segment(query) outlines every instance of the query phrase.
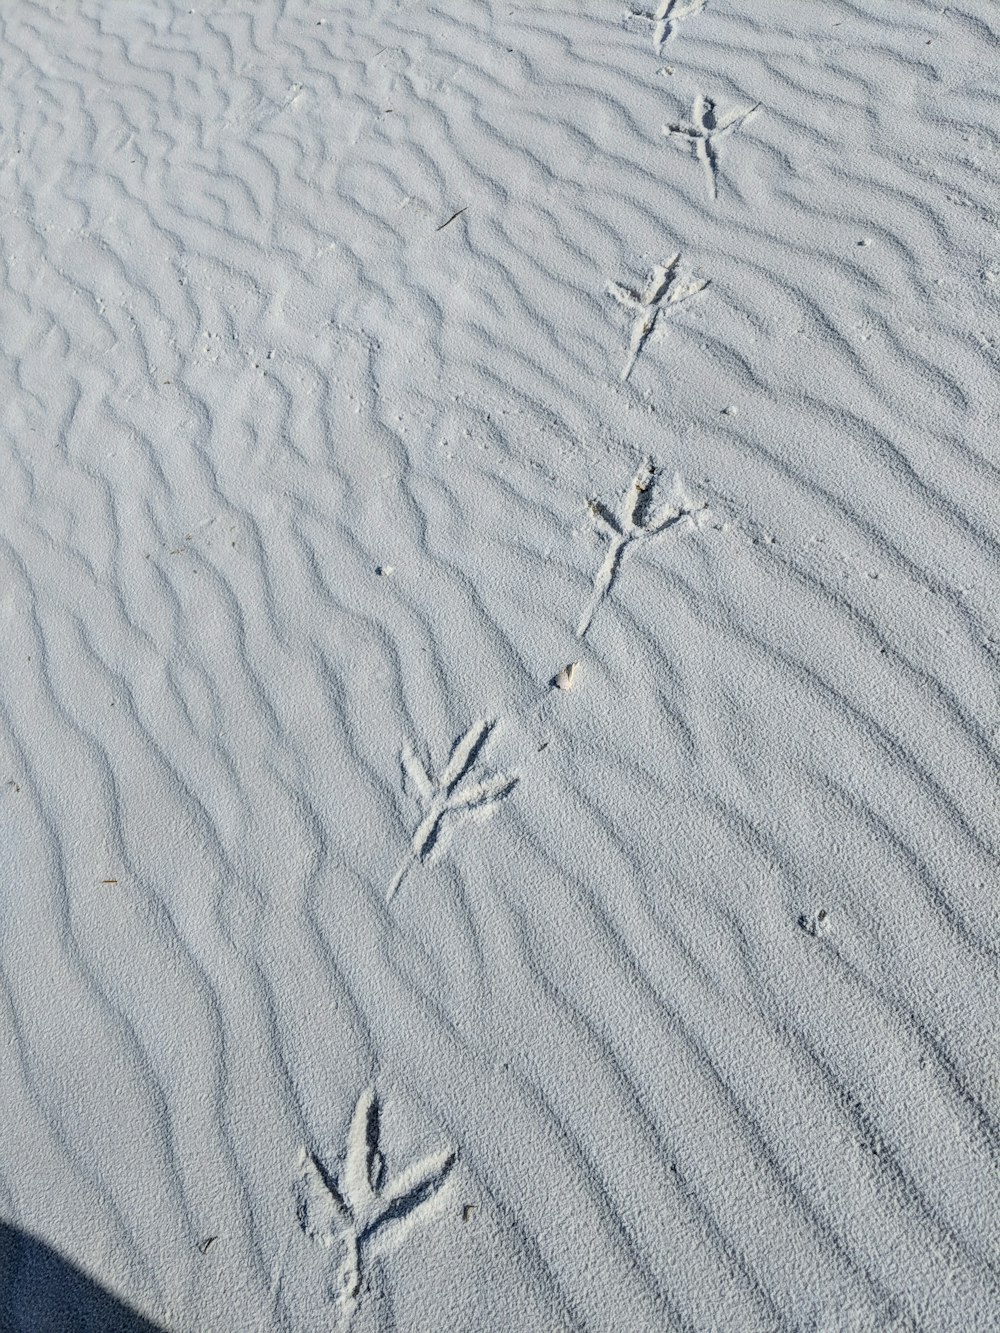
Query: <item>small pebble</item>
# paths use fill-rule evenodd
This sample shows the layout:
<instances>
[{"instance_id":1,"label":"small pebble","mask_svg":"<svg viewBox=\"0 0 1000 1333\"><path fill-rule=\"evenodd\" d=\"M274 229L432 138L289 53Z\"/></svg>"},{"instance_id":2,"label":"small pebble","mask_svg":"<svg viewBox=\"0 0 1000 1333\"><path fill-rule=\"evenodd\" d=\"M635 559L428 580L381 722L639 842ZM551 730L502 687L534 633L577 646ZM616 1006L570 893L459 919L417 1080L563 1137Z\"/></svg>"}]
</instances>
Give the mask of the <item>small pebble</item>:
<instances>
[{"instance_id":1,"label":"small pebble","mask_svg":"<svg viewBox=\"0 0 1000 1333\"><path fill-rule=\"evenodd\" d=\"M554 682L558 689L568 692L573 688L575 674L580 662L573 662L564 667L556 676Z\"/></svg>"}]
</instances>

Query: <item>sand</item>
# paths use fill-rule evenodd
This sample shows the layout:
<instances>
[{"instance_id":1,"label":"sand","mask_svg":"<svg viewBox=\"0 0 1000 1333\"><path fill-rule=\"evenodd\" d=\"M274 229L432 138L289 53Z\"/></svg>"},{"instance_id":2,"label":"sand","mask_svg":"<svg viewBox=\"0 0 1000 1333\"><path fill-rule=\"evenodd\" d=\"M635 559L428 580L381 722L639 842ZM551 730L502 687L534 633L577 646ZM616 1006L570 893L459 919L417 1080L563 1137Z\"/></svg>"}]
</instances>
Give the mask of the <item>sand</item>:
<instances>
[{"instance_id":1,"label":"sand","mask_svg":"<svg viewBox=\"0 0 1000 1333\"><path fill-rule=\"evenodd\" d=\"M0 13L0 459L0 774L1 1212L21 1258L0 1262L0 1328L29 1333L112 1327L189 1333L758 1330L992 1330L1000 1319L1000 924L998 920L1000 195L1000 15L991 0L672 0L575 5L511 0L9 0Z\"/></svg>"}]
</instances>

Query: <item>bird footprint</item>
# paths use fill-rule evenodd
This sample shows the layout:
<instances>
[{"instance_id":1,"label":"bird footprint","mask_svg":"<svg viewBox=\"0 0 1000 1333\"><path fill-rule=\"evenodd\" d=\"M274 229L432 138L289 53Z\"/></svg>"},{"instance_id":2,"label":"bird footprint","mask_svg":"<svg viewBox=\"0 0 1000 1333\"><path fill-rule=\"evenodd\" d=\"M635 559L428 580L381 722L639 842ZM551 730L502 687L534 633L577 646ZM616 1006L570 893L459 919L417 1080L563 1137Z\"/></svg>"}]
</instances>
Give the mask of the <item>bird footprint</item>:
<instances>
[{"instance_id":1,"label":"bird footprint","mask_svg":"<svg viewBox=\"0 0 1000 1333\"><path fill-rule=\"evenodd\" d=\"M316 1158L303 1149L299 1175L295 1189L299 1224L306 1235L326 1249L335 1249L340 1257L332 1289L347 1327L360 1302L368 1263L402 1244L411 1228L422 1218L429 1218L456 1160L458 1152L451 1147L429 1155L387 1182L385 1159L380 1148L380 1106L375 1090L369 1087L360 1094L352 1120L339 1179L335 1181Z\"/></svg>"},{"instance_id":2,"label":"bird footprint","mask_svg":"<svg viewBox=\"0 0 1000 1333\"><path fill-rule=\"evenodd\" d=\"M711 198L718 199L718 145L721 140L736 132L753 117L760 108L760 102L720 120L714 99L698 94L694 100L690 122L671 123L663 126L663 134L669 138L677 138L689 145L702 166Z\"/></svg>"},{"instance_id":3,"label":"bird footprint","mask_svg":"<svg viewBox=\"0 0 1000 1333\"><path fill-rule=\"evenodd\" d=\"M389 887L389 900L395 895L406 876L413 867L428 860L443 844L443 831L446 821L476 814L486 814L511 792L520 780L518 776L509 774L493 775L461 785L466 776L474 777L472 770L496 723L491 721L481 721L474 724L455 744L448 762L440 776L434 777L410 743L404 744L401 760L404 788L416 797L423 815L411 840L410 851L401 864Z\"/></svg>"},{"instance_id":4,"label":"bird footprint","mask_svg":"<svg viewBox=\"0 0 1000 1333\"><path fill-rule=\"evenodd\" d=\"M673 34L676 24L682 20L700 14L705 6L707 0L658 0L655 9L651 11L632 9L631 17L651 25L653 29L653 45L658 54Z\"/></svg>"},{"instance_id":5,"label":"bird footprint","mask_svg":"<svg viewBox=\"0 0 1000 1333\"><path fill-rule=\"evenodd\" d=\"M704 290L710 285L708 279L690 279L678 282L678 270L680 255L678 251L663 264L656 266L645 291L640 294L615 282L608 283L608 293L624 308L635 314L630 341L629 353L620 377L623 382L627 381L642 349L662 317L667 317L675 307Z\"/></svg>"},{"instance_id":6,"label":"bird footprint","mask_svg":"<svg viewBox=\"0 0 1000 1333\"><path fill-rule=\"evenodd\" d=\"M673 489L669 499L657 506L653 502L654 463L648 458L642 462L621 499L617 516L600 501L590 501L589 511L595 525L609 543L604 560L595 577L591 597L583 613L577 632L577 637L584 637L598 608L611 589L624 559L635 548L683 521L698 525L708 512L707 504L696 505L687 495L679 474L675 474Z\"/></svg>"}]
</instances>

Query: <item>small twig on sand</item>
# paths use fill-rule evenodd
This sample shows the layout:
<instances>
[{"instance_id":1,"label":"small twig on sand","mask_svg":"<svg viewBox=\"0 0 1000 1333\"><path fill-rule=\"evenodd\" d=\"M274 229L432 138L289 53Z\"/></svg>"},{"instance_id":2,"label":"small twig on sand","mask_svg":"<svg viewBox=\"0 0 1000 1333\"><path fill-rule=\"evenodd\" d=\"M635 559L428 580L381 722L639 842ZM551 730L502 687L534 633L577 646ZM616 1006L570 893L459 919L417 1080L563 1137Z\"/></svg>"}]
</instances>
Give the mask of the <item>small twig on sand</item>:
<instances>
[{"instance_id":1,"label":"small twig on sand","mask_svg":"<svg viewBox=\"0 0 1000 1333\"><path fill-rule=\"evenodd\" d=\"M444 229L452 222L467 211L467 206L465 206L455 212L444 222L435 229L438 232Z\"/></svg>"}]
</instances>

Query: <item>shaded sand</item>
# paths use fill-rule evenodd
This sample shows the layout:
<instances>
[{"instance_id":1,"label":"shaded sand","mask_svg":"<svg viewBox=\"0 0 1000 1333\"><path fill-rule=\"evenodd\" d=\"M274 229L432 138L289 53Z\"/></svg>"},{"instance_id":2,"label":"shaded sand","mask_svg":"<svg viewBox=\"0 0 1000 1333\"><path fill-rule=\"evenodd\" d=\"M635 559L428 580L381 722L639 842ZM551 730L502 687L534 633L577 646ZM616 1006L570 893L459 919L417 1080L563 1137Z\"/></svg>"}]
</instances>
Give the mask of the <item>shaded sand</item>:
<instances>
[{"instance_id":1,"label":"shaded sand","mask_svg":"<svg viewBox=\"0 0 1000 1333\"><path fill-rule=\"evenodd\" d=\"M245 0L11 3L0 11L1 226L0 782L1 1216L164 1330L803 1331L995 1330L1000 1306L997 834L1000 307L998 17L996 4L778 0L572 5L489 0ZM24 1285L5 1276L0 1327L31 1330Z\"/></svg>"}]
</instances>

